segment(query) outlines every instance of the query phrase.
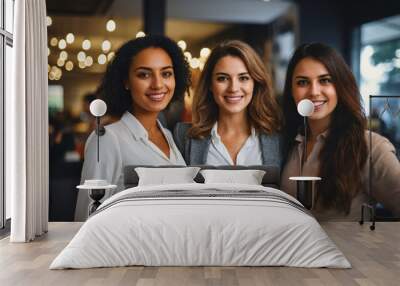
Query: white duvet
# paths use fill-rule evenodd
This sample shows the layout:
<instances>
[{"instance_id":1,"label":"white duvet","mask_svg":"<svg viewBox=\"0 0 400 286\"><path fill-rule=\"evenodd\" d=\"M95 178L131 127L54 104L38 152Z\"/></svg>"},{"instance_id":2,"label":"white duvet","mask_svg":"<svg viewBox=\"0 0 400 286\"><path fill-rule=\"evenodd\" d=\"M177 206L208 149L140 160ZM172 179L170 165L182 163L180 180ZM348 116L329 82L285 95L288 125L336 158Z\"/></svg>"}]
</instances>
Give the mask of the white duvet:
<instances>
[{"instance_id":1,"label":"white duvet","mask_svg":"<svg viewBox=\"0 0 400 286\"><path fill-rule=\"evenodd\" d=\"M350 264L341 252L330 239L315 219L292 197L276 189L251 185L225 184L194 184L137 187L125 190L111 197L100 206L98 212L87 220L72 240L50 265L50 269L108 267L134 265L157 266L204 266L208 265L221 266L281 266L351 268ZM173 196L166 196L169 191Z\"/></svg>"}]
</instances>

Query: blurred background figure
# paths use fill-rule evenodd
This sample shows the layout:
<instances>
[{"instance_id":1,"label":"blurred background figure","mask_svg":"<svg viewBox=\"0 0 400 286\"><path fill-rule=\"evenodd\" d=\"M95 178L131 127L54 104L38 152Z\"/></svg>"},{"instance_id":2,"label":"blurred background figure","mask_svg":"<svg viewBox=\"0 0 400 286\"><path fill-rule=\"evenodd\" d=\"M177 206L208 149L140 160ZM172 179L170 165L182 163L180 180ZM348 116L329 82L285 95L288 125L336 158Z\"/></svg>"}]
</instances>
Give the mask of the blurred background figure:
<instances>
[{"instance_id":1,"label":"blurred background figure","mask_svg":"<svg viewBox=\"0 0 400 286\"><path fill-rule=\"evenodd\" d=\"M75 133L73 132L74 120L68 112L58 112L49 117L49 151L50 161L53 165L63 163L63 162L78 161L80 160L79 154L76 151Z\"/></svg>"},{"instance_id":2,"label":"blurred background figure","mask_svg":"<svg viewBox=\"0 0 400 286\"><path fill-rule=\"evenodd\" d=\"M73 219L73 206L76 201L76 193L69 191L75 188L76 184L79 183L79 176L82 165L81 158L76 148L76 135L73 131L74 121L77 121L67 112L57 112L49 115L49 173L50 177L49 186L49 220L54 221L67 221Z\"/></svg>"},{"instance_id":3,"label":"blurred background figure","mask_svg":"<svg viewBox=\"0 0 400 286\"><path fill-rule=\"evenodd\" d=\"M95 126L95 120L94 116L90 113L90 103L97 98L95 93L87 93L83 98L83 105L82 110L80 114L80 119L82 122L87 124L89 132L93 130Z\"/></svg>"},{"instance_id":4,"label":"blurred background figure","mask_svg":"<svg viewBox=\"0 0 400 286\"><path fill-rule=\"evenodd\" d=\"M79 115L79 121L74 125L74 130L77 136L76 148L80 156L81 160L83 160L84 154L84 145L89 135L95 128L95 118L90 112L90 103L97 98L95 93L88 93L82 97L82 109Z\"/></svg>"}]
</instances>

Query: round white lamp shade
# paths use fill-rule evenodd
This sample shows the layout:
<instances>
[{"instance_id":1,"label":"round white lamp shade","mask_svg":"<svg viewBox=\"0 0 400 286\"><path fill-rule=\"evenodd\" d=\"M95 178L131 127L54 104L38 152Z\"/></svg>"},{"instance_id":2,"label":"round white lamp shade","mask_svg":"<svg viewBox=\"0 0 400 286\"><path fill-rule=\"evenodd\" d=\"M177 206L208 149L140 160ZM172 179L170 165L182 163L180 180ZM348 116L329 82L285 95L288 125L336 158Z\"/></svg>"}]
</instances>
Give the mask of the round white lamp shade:
<instances>
[{"instance_id":1,"label":"round white lamp shade","mask_svg":"<svg viewBox=\"0 0 400 286\"><path fill-rule=\"evenodd\" d=\"M312 115L314 111L314 105L312 101L308 99L304 99L300 101L297 106L297 110L300 115L304 117L307 117Z\"/></svg>"},{"instance_id":2,"label":"round white lamp shade","mask_svg":"<svg viewBox=\"0 0 400 286\"><path fill-rule=\"evenodd\" d=\"M107 107L106 103L103 100L99 99L95 99L97 100L93 100L90 105L90 110L91 114L97 117L103 116L106 112L107 111Z\"/></svg>"}]
</instances>

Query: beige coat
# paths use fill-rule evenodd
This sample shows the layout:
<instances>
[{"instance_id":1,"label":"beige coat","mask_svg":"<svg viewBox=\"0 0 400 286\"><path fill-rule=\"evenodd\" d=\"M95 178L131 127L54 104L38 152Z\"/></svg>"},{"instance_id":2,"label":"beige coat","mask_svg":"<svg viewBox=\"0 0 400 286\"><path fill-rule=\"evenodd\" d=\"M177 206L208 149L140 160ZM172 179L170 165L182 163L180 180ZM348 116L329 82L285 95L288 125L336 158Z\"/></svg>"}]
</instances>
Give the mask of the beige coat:
<instances>
[{"instance_id":1,"label":"beige coat","mask_svg":"<svg viewBox=\"0 0 400 286\"><path fill-rule=\"evenodd\" d=\"M372 198L381 203L388 209L392 211L395 215L400 216L400 163L395 154L395 147L385 138L375 133L371 133L372 150L370 155L372 160L371 179L372 186L370 194ZM360 219L362 202L363 203L368 201L369 180L369 157L367 163L362 172L362 176L363 188L353 200L351 206L350 212L348 216L333 209L325 210L317 203L316 207L313 213L318 220L348 220L355 221ZM287 178L300 175L300 159L302 155L303 145L303 137L299 135L296 138L297 144L291 153L282 173L281 182L281 186L282 190L296 197L296 183ZM318 136L315 144L303 168L303 175L308 176L318 176L319 162L318 155L324 143L327 133ZM365 135L369 149L370 138L368 130Z\"/></svg>"}]
</instances>

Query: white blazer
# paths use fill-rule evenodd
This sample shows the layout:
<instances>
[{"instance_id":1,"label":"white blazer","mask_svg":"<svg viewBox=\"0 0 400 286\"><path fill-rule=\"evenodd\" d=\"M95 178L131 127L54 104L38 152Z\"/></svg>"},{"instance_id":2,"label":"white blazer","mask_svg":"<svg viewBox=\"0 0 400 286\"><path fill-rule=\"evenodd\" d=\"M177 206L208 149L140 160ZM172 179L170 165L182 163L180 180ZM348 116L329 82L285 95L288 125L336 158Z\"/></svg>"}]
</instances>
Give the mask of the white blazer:
<instances>
[{"instance_id":1,"label":"white blazer","mask_svg":"<svg viewBox=\"0 0 400 286\"><path fill-rule=\"evenodd\" d=\"M97 162L97 135L93 132L89 137L85 145L85 158L82 170L81 183L88 179L103 179L108 181L108 183L117 185L117 189L107 193L104 199L119 191L123 190L123 168L127 165L186 165L184 159L176 146L171 133L166 129L157 121L160 128L168 142L170 149L170 156L169 158L155 145L148 139L148 133L141 123L129 112L125 112L119 121L109 125L105 126L106 133L100 137L100 151L99 162ZM75 221L85 221L88 215L88 206L90 201L87 191L79 190L75 214Z\"/></svg>"}]
</instances>

